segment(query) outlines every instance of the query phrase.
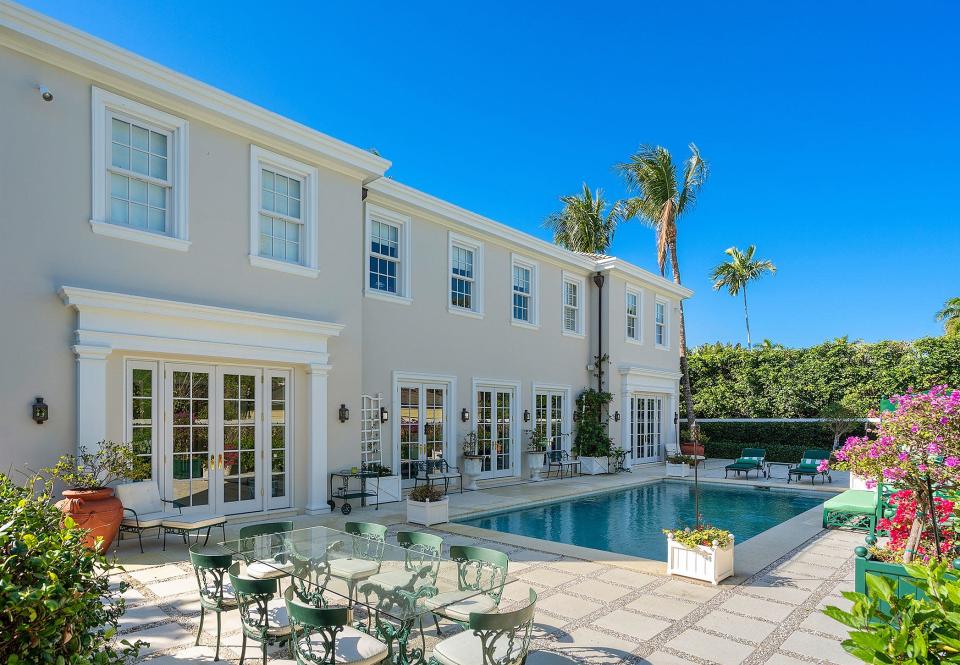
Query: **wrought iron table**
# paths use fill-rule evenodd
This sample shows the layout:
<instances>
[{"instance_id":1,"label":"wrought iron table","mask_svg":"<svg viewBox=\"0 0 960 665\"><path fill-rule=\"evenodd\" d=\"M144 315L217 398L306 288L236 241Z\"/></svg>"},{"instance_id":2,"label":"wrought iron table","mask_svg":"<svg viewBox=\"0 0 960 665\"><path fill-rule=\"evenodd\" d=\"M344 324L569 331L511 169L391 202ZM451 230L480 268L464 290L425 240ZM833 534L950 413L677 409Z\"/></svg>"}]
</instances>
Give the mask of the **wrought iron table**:
<instances>
[{"instance_id":1,"label":"wrought iron table","mask_svg":"<svg viewBox=\"0 0 960 665\"><path fill-rule=\"evenodd\" d=\"M356 626L388 644L390 661L398 665L426 662L422 620L434 611L485 593L495 593L508 580L497 568L478 562L460 565L455 561L434 554L416 545L406 548L376 539L318 526L275 534L226 541L220 544L247 564L259 562L288 572L292 562L292 584L300 602L316 605L352 605L360 618L354 622ZM343 565L345 560L366 560L377 564L370 576L356 586L356 598L351 598L346 582L334 574L338 562ZM420 647L411 647L410 642L418 625L421 634Z\"/></svg>"}]
</instances>

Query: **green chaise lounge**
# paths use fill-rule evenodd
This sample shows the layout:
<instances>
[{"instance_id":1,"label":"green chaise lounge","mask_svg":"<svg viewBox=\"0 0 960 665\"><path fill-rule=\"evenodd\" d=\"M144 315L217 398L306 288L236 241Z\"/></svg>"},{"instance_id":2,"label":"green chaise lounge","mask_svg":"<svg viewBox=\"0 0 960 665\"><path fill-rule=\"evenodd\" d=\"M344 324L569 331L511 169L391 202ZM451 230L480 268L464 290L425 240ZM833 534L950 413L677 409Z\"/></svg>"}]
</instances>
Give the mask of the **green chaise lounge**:
<instances>
[{"instance_id":1,"label":"green chaise lounge","mask_svg":"<svg viewBox=\"0 0 960 665\"><path fill-rule=\"evenodd\" d=\"M734 463L730 464L725 467L725 477L727 477L730 470L735 471L738 477L743 472L749 479L749 472L756 470L759 475L764 472L765 455L766 453L765 449L758 449L748 448L743 450L741 455Z\"/></svg>"},{"instance_id":2,"label":"green chaise lounge","mask_svg":"<svg viewBox=\"0 0 960 665\"><path fill-rule=\"evenodd\" d=\"M824 503L822 524L823 528L844 528L859 531L863 531L873 534L876 530L879 510L878 503L878 492L874 490L849 489L831 498Z\"/></svg>"},{"instance_id":3,"label":"green chaise lounge","mask_svg":"<svg viewBox=\"0 0 960 665\"><path fill-rule=\"evenodd\" d=\"M822 449L809 449L804 451L801 462L788 471L788 485L795 476L798 483L805 476L810 476L812 484L815 484L815 478L820 475L823 483L828 479L832 484L832 479L828 469L821 472L818 468L821 461L825 459L829 460L831 454L827 451Z\"/></svg>"}]
</instances>

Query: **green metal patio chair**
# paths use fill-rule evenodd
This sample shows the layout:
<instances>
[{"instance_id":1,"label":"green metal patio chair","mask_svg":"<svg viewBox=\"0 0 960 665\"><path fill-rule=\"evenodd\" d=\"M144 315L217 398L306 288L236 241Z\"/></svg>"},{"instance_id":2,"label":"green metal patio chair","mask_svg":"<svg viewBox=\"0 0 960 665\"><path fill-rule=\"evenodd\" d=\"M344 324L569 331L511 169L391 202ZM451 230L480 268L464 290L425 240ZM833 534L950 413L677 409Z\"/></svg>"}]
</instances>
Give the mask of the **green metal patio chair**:
<instances>
[{"instance_id":1,"label":"green metal patio chair","mask_svg":"<svg viewBox=\"0 0 960 665\"><path fill-rule=\"evenodd\" d=\"M765 449L753 448L745 448L742 452L740 457L734 462L725 466L725 479L730 471L735 471L738 477L742 472L749 478L749 471L757 471L758 477L764 472Z\"/></svg>"},{"instance_id":2,"label":"green metal patio chair","mask_svg":"<svg viewBox=\"0 0 960 665\"><path fill-rule=\"evenodd\" d=\"M465 630L436 644L430 661L431 665L521 665L525 662L529 651L537 598L536 592L531 588L529 592L529 605L519 610L501 613L470 613L467 623L469 630Z\"/></svg>"},{"instance_id":3,"label":"green metal patio chair","mask_svg":"<svg viewBox=\"0 0 960 665\"><path fill-rule=\"evenodd\" d=\"M228 570L230 582L236 594L241 618L242 638L240 665L244 663L248 638L261 643L262 665L267 664L267 650L269 645L288 643L291 631L284 599L278 595L279 583L278 578L264 579L257 579L241 576L239 563L233 563Z\"/></svg>"},{"instance_id":4,"label":"green metal patio chair","mask_svg":"<svg viewBox=\"0 0 960 665\"><path fill-rule=\"evenodd\" d=\"M418 579L428 579L430 584L435 585L439 570L443 539L438 536L419 532L399 531L397 535L398 544L405 549L404 569L376 574L367 579L367 583L386 589L400 589L413 590Z\"/></svg>"},{"instance_id":5,"label":"green metal patio chair","mask_svg":"<svg viewBox=\"0 0 960 665\"><path fill-rule=\"evenodd\" d=\"M798 483L804 476L810 476L812 484L815 484L815 477L819 476L823 479L829 480L832 484L832 479L828 469L824 471L820 471L818 467L822 460L829 460L831 454L827 451L822 449L809 449L804 451L803 455L799 464L789 469L787 479L789 484L792 478L796 477Z\"/></svg>"},{"instance_id":6,"label":"green metal patio chair","mask_svg":"<svg viewBox=\"0 0 960 665\"><path fill-rule=\"evenodd\" d=\"M424 603L432 612L438 634L441 634L438 617L448 619L464 627L468 626L471 614L491 612L499 606L506 580L509 564L509 557L504 553L485 547L450 545L450 557L457 563L458 575L458 591L449 591L424 599Z\"/></svg>"},{"instance_id":7,"label":"green metal patio chair","mask_svg":"<svg viewBox=\"0 0 960 665\"><path fill-rule=\"evenodd\" d=\"M367 579L379 572L383 556L387 528L381 524L362 522L347 522L344 527L344 531L352 535L352 557L331 559L329 563L329 574L333 577L343 580L347 584L350 603L354 602L354 593L358 583Z\"/></svg>"},{"instance_id":8,"label":"green metal patio chair","mask_svg":"<svg viewBox=\"0 0 960 665\"><path fill-rule=\"evenodd\" d=\"M278 521L251 525L241 527L239 531L239 538L242 550L251 558L259 559L248 563L244 574L249 577L259 579L272 579L285 577L293 573L293 563L288 559L283 534L294 529L292 521ZM262 561L267 558L273 559L271 564Z\"/></svg>"},{"instance_id":9,"label":"green metal patio chair","mask_svg":"<svg viewBox=\"0 0 960 665\"><path fill-rule=\"evenodd\" d=\"M372 665L385 659L388 654L388 646L374 637L352 627L352 611L346 607L319 607L299 602L293 589L289 588L283 593L291 628L291 646L298 665Z\"/></svg>"},{"instance_id":10,"label":"green metal patio chair","mask_svg":"<svg viewBox=\"0 0 960 665\"><path fill-rule=\"evenodd\" d=\"M233 563L232 554L218 547L196 544L190 547L190 559L194 569L200 595L201 614L195 645L199 645L206 612L210 611L216 614L217 627L215 661L219 661L219 652L221 637L221 612L237 610L238 602L234 590L227 577L228 570Z\"/></svg>"}]
</instances>

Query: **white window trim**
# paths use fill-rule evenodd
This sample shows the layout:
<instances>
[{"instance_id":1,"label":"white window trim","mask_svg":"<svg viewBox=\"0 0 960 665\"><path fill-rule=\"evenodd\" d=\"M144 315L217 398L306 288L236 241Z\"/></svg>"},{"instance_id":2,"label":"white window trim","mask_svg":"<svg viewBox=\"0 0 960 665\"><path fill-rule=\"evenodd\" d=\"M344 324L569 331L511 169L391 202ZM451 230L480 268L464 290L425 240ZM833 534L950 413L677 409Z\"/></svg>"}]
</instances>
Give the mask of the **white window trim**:
<instances>
[{"instance_id":1,"label":"white window trim","mask_svg":"<svg viewBox=\"0 0 960 665\"><path fill-rule=\"evenodd\" d=\"M460 414L457 401L457 377L453 375L444 375L394 370L391 374L392 394L391 404L392 410L390 419L392 456L391 467L394 474L399 476L400 470L400 386L404 383L429 383L446 385L447 391L447 401L449 410L445 424L445 445L444 457L455 467L459 450L459 443L453 439L457 436L457 427L461 424L459 420Z\"/></svg>"},{"instance_id":2,"label":"white window trim","mask_svg":"<svg viewBox=\"0 0 960 665\"><path fill-rule=\"evenodd\" d=\"M671 321L670 308L670 301L657 295L655 299L655 303L660 303L664 305L664 338L665 342L661 344L656 343L656 305L654 308L654 341L657 349L670 350Z\"/></svg>"},{"instance_id":3,"label":"white window trim","mask_svg":"<svg viewBox=\"0 0 960 665\"><path fill-rule=\"evenodd\" d=\"M448 263L446 279L447 285L446 292L447 308L450 313L479 319L484 318L484 245L481 241L449 231L448 236ZM473 252L473 279L472 308L466 308L453 305L451 301L451 288L453 261L453 250L455 246L463 248Z\"/></svg>"},{"instance_id":4,"label":"white window trim","mask_svg":"<svg viewBox=\"0 0 960 665\"><path fill-rule=\"evenodd\" d=\"M540 292L539 263L516 254L512 252L508 285L508 314L511 324L517 327L536 330L540 328ZM530 270L531 276L530 301L530 321L516 320L513 315L513 270L514 266L519 266Z\"/></svg>"},{"instance_id":5,"label":"white window trim","mask_svg":"<svg viewBox=\"0 0 960 665\"><path fill-rule=\"evenodd\" d=\"M566 271L562 271L561 292L561 332L565 336L581 339L585 337L584 329L586 284L584 279ZM576 326L576 331L568 331L565 326L566 295L565 291L567 282L577 286L578 304Z\"/></svg>"},{"instance_id":6,"label":"white window trim","mask_svg":"<svg viewBox=\"0 0 960 665\"><path fill-rule=\"evenodd\" d=\"M293 475L295 467L294 450L296 416L295 418L294 369L263 367L264 381L262 387L263 391L262 400L264 407L263 458L264 468L263 472L266 479L263 510L290 508L293 503ZM271 398L271 380L274 376L286 378L287 392L286 396L285 451L285 495L281 497L272 497L272 456L268 453L272 452L272 423L270 418Z\"/></svg>"},{"instance_id":7,"label":"white window trim","mask_svg":"<svg viewBox=\"0 0 960 665\"><path fill-rule=\"evenodd\" d=\"M408 305L413 303L410 275L411 259L411 229L412 221L410 217L389 209L368 202L365 206L364 223L364 250L363 287L365 297L399 304ZM369 287L372 224L374 220L400 226L400 231L398 235L400 244L398 255L400 265L398 273L398 294L394 294Z\"/></svg>"},{"instance_id":8,"label":"white window trim","mask_svg":"<svg viewBox=\"0 0 960 665\"><path fill-rule=\"evenodd\" d=\"M571 385L533 382L531 386L531 398L530 405L531 421L532 425L536 426L536 396L540 393L561 393L563 400L563 411L561 421L561 429L563 434L567 435L562 442L562 449L569 452L572 446L572 437L573 425L572 418L573 408L572 395L573 391ZM525 429L527 424L524 424Z\"/></svg>"},{"instance_id":9,"label":"white window trim","mask_svg":"<svg viewBox=\"0 0 960 665\"><path fill-rule=\"evenodd\" d=\"M136 369L150 370L152 374L151 378L152 402L152 414L153 418L151 446L151 479L159 485L161 469L160 460L164 452L158 449L160 442L158 435L158 427L163 427L163 404L159 391L159 363L155 361L148 361L125 358L124 365L123 385L124 411L124 441L133 441L133 427L132 372Z\"/></svg>"},{"instance_id":10,"label":"white window trim","mask_svg":"<svg viewBox=\"0 0 960 665\"><path fill-rule=\"evenodd\" d=\"M188 230L188 121L121 96L93 86L91 95L92 103L92 130L91 134L92 172L92 205L90 225L95 234L138 242L153 246L180 251L188 251L190 246ZM109 222L107 212L107 176L109 144L106 119L115 113L126 116L160 128L173 134L169 145L173 155L168 155L168 166L172 172L170 179L172 184L168 217L169 234L162 234L123 226Z\"/></svg>"},{"instance_id":11,"label":"white window trim","mask_svg":"<svg viewBox=\"0 0 960 665\"><path fill-rule=\"evenodd\" d=\"M469 423L470 428L475 430L477 423L477 393L481 390L488 390L507 389L513 391L512 407L509 415L511 432L511 475L502 477L522 477L522 465L521 450L525 450L525 443L521 437L524 424L521 417L525 407L523 402L522 381L518 379L500 379L476 377L472 377L470 402L471 419ZM495 477L491 472L485 472L478 478L483 479ZM512 276L511 278L511 294L512 292Z\"/></svg>"},{"instance_id":12,"label":"white window trim","mask_svg":"<svg viewBox=\"0 0 960 665\"><path fill-rule=\"evenodd\" d=\"M250 148L250 238L249 260L253 267L269 269L310 278L317 278L319 274L318 265L318 169L252 144ZM261 170L264 167L276 169L282 173L296 176L303 179L301 194L301 217L303 224L301 243L301 263L297 264L259 255L259 222L261 187Z\"/></svg>"},{"instance_id":13,"label":"white window trim","mask_svg":"<svg viewBox=\"0 0 960 665\"><path fill-rule=\"evenodd\" d=\"M632 344L642 345L644 337L643 332L643 290L627 286L625 293L624 306L624 333L625 341ZM637 299L636 329L637 337L630 337L628 333L628 316L629 296L634 294Z\"/></svg>"}]
</instances>

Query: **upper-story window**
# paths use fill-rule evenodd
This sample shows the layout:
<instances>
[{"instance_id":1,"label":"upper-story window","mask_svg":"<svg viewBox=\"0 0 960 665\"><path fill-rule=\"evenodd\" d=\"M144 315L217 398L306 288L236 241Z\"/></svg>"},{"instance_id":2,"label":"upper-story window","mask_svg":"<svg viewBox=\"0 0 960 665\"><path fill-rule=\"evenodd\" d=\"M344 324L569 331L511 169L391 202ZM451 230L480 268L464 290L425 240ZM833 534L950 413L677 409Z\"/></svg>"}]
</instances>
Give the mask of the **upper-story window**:
<instances>
[{"instance_id":1,"label":"upper-story window","mask_svg":"<svg viewBox=\"0 0 960 665\"><path fill-rule=\"evenodd\" d=\"M97 233L184 251L190 247L187 238L186 172L187 121L104 90L94 87L92 91L93 133L93 188L91 228Z\"/></svg>"},{"instance_id":2,"label":"upper-story window","mask_svg":"<svg viewBox=\"0 0 960 665\"><path fill-rule=\"evenodd\" d=\"M668 329L668 303L664 300L657 298L655 305L655 341L656 345L665 348L669 346Z\"/></svg>"},{"instance_id":3,"label":"upper-story window","mask_svg":"<svg viewBox=\"0 0 960 665\"><path fill-rule=\"evenodd\" d=\"M639 314L641 306L641 297L639 292L628 289L626 293L626 338L628 341L639 342L642 340Z\"/></svg>"},{"instance_id":4,"label":"upper-story window","mask_svg":"<svg viewBox=\"0 0 960 665\"><path fill-rule=\"evenodd\" d=\"M252 145L250 173L251 183L250 262L257 267L268 268L309 277L316 277L319 273L317 263L317 169L310 166Z\"/></svg>"},{"instance_id":5,"label":"upper-story window","mask_svg":"<svg viewBox=\"0 0 960 665\"><path fill-rule=\"evenodd\" d=\"M583 314L584 280L563 272L562 287L562 330L565 335L583 336Z\"/></svg>"},{"instance_id":6,"label":"upper-story window","mask_svg":"<svg viewBox=\"0 0 960 665\"><path fill-rule=\"evenodd\" d=\"M483 312L483 245L475 240L450 232L449 237L449 252L450 288L448 310L454 313L476 316L482 316Z\"/></svg>"},{"instance_id":7,"label":"upper-story window","mask_svg":"<svg viewBox=\"0 0 960 665\"><path fill-rule=\"evenodd\" d=\"M367 204L366 219L366 253L367 275L365 285L365 293L369 296L386 298L394 301L406 303L410 301L409 273L410 239L410 218L395 212L372 204Z\"/></svg>"},{"instance_id":8,"label":"upper-story window","mask_svg":"<svg viewBox=\"0 0 960 665\"><path fill-rule=\"evenodd\" d=\"M511 266L512 278L511 297L511 320L515 325L537 327L539 323L538 316L538 264L519 257L513 256Z\"/></svg>"}]
</instances>

